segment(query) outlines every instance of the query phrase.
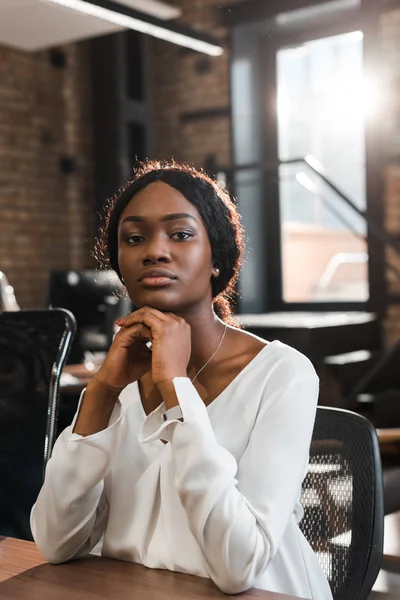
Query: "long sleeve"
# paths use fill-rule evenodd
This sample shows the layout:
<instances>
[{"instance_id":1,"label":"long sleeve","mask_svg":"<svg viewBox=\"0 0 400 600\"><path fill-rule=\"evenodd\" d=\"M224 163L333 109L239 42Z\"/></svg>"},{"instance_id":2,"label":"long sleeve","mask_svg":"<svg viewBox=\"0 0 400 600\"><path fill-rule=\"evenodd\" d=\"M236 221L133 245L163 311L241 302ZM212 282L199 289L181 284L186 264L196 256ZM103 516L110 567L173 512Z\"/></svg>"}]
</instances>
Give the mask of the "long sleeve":
<instances>
[{"instance_id":1,"label":"long sleeve","mask_svg":"<svg viewBox=\"0 0 400 600\"><path fill-rule=\"evenodd\" d=\"M256 419L245 451L238 464L233 456L225 448L218 444L212 429L207 410L194 387L187 378L175 378L174 383L183 416L183 422L173 421L162 424L159 412L155 411L144 424L141 437L142 443L159 438L171 440L176 486L188 520L188 525L200 548L208 567L209 575L224 593L239 593L255 585L278 550L288 524L293 519L307 465L318 395L318 380L308 360L300 375L284 380L289 382L264 390Z\"/></svg>"},{"instance_id":2,"label":"long sleeve","mask_svg":"<svg viewBox=\"0 0 400 600\"><path fill-rule=\"evenodd\" d=\"M90 552L100 539L105 527L108 509L104 491L104 478L111 469L118 443L119 429L121 425L123 410L119 401L112 414L108 428L90 436L84 437L72 433L74 424L64 430L55 443L52 456L47 465L44 483L31 513L31 527L34 538L39 548L49 562L56 563L64 562Z\"/></svg>"}]
</instances>

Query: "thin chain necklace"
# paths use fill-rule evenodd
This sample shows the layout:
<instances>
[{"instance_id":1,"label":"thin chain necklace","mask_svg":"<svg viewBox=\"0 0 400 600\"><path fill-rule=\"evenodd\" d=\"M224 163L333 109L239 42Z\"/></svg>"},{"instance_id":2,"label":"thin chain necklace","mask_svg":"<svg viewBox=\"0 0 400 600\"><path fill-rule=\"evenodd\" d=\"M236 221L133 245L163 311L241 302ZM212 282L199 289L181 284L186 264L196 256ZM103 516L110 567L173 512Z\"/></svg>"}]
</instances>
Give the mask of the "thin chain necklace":
<instances>
[{"instance_id":1,"label":"thin chain necklace","mask_svg":"<svg viewBox=\"0 0 400 600\"><path fill-rule=\"evenodd\" d=\"M191 380L192 383L196 380L199 375L206 367L211 361L217 353L221 346L224 340L227 329L227 325L225 322L224 326L224 330L218 345L216 349L207 361L199 370Z\"/></svg>"}]
</instances>

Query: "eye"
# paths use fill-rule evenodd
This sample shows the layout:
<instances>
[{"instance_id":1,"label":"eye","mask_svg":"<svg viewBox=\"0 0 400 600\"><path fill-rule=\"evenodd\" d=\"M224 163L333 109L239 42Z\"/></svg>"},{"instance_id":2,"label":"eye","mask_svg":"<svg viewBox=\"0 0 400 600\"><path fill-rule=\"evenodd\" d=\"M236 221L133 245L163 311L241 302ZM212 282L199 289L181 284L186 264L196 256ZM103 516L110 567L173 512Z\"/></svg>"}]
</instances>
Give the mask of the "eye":
<instances>
[{"instance_id":1,"label":"eye","mask_svg":"<svg viewBox=\"0 0 400 600\"><path fill-rule=\"evenodd\" d=\"M127 236L125 239L126 243L130 245L136 245L138 244L144 239L143 236L142 236L138 234L134 234Z\"/></svg>"},{"instance_id":2,"label":"eye","mask_svg":"<svg viewBox=\"0 0 400 600\"><path fill-rule=\"evenodd\" d=\"M173 233L171 237L179 241L185 241L189 239L194 236L191 233L183 231L178 231L178 232Z\"/></svg>"}]
</instances>

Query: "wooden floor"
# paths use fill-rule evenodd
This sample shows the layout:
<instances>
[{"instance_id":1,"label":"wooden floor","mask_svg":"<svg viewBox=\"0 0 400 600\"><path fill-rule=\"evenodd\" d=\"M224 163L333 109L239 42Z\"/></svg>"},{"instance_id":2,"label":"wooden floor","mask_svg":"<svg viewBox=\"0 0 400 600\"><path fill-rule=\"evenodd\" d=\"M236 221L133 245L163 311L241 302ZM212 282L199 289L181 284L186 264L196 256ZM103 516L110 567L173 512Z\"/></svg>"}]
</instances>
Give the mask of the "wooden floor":
<instances>
[{"instance_id":1,"label":"wooden floor","mask_svg":"<svg viewBox=\"0 0 400 600\"><path fill-rule=\"evenodd\" d=\"M382 569L368 600L400 600L400 512L385 516L384 560Z\"/></svg>"}]
</instances>

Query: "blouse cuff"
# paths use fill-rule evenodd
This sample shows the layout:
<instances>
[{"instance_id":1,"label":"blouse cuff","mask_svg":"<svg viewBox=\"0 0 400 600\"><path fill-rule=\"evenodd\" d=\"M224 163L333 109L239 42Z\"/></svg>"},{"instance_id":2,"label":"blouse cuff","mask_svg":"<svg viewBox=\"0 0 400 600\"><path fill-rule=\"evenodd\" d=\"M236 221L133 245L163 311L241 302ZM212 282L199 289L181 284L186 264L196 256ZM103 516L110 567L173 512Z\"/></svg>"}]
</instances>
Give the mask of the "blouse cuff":
<instances>
[{"instance_id":1,"label":"blouse cuff","mask_svg":"<svg viewBox=\"0 0 400 600\"><path fill-rule=\"evenodd\" d=\"M81 392L81 394L76 412L72 422L70 426L66 428L62 434L65 442L72 442L80 440L85 440L88 442L97 438L101 438L105 436L109 437L110 435L114 437L123 418L124 414L124 410L119 399L117 400L110 418L107 428L93 434L86 436L81 435L73 432L80 410L84 397L86 389Z\"/></svg>"},{"instance_id":2,"label":"blouse cuff","mask_svg":"<svg viewBox=\"0 0 400 600\"><path fill-rule=\"evenodd\" d=\"M165 412L165 406L162 402L152 413L147 416L139 434L139 442L145 443L157 440L172 441L173 434L176 428L189 424L195 425L199 428L203 429L205 433L212 433L212 430L206 406L188 377L177 377L172 380L177 398L182 412L183 420L174 419L165 421L163 416Z\"/></svg>"}]
</instances>

